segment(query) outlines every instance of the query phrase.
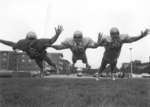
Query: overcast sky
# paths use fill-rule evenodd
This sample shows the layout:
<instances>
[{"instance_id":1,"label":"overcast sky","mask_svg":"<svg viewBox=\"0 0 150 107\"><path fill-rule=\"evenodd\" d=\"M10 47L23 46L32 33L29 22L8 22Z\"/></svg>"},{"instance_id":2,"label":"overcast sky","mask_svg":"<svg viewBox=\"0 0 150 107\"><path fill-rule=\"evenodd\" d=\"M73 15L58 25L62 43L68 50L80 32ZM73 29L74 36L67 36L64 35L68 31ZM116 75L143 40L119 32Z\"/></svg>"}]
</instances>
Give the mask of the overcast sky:
<instances>
[{"instance_id":1,"label":"overcast sky","mask_svg":"<svg viewBox=\"0 0 150 107\"><path fill-rule=\"evenodd\" d=\"M24 38L27 32L32 30L36 32L39 38L51 38L54 34L54 27L60 24L63 25L64 29L63 33L60 36L55 44L61 43L65 38L72 37L75 30L81 30L85 37L91 37L95 41L97 40L98 32L102 32L107 35L108 35L111 27L118 27L121 33L129 34L131 36L136 36L140 34L140 31L146 28L150 28L150 11L149 0L0 0L0 38L8 40L17 41L20 39ZM150 51L150 35L134 43L124 45L118 63L119 68L123 62L130 62L130 53L129 48L133 48L132 52L133 60L138 59L136 60L141 60L145 62L149 61ZM98 68L100 65L104 50L103 46L96 49L89 49L86 51L89 63L95 68ZM57 51L49 47L47 50L49 52L64 52L64 58L71 61L71 53L69 50ZM12 50L7 46L0 44L1 50Z\"/></svg>"}]
</instances>

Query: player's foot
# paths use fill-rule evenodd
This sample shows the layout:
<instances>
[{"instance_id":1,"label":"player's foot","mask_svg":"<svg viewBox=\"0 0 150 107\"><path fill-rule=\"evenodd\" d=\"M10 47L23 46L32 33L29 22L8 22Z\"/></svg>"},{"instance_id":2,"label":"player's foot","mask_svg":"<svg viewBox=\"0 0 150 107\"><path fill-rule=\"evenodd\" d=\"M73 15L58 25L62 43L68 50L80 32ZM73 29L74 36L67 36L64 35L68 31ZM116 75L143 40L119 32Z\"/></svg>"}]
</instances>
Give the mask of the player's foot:
<instances>
[{"instance_id":1,"label":"player's foot","mask_svg":"<svg viewBox=\"0 0 150 107\"><path fill-rule=\"evenodd\" d=\"M87 64L86 67L87 70L91 68L91 66Z\"/></svg>"},{"instance_id":2,"label":"player's foot","mask_svg":"<svg viewBox=\"0 0 150 107\"><path fill-rule=\"evenodd\" d=\"M115 74L113 72L111 76L112 80L117 80L115 78Z\"/></svg>"},{"instance_id":3,"label":"player's foot","mask_svg":"<svg viewBox=\"0 0 150 107\"><path fill-rule=\"evenodd\" d=\"M52 74L48 71L44 71L44 75L48 76L48 75Z\"/></svg>"},{"instance_id":4,"label":"player's foot","mask_svg":"<svg viewBox=\"0 0 150 107\"><path fill-rule=\"evenodd\" d=\"M83 76L83 73L82 72L78 72L77 75L79 77Z\"/></svg>"},{"instance_id":5,"label":"player's foot","mask_svg":"<svg viewBox=\"0 0 150 107\"><path fill-rule=\"evenodd\" d=\"M99 81L99 77L96 77L96 81Z\"/></svg>"},{"instance_id":6,"label":"player's foot","mask_svg":"<svg viewBox=\"0 0 150 107\"><path fill-rule=\"evenodd\" d=\"M94 77L98 77L99 75L99 73L97 72L92 76Z\"/></svg>"},{"instance_id":7,"label":"player's foot","mask_svg":"<svg viewBox=\"0 0 150 107\"><path fill-rule=\"evenodd\" d=\"M39 77L42 78L44 78L44 72L43 71L39 73Z\"/></svg>"},{"instance_id":8,"label":"player's foot","mask_svg":"<svg viewBox=\"0 0 150 107\"><path fill-rule=\"evenodd\" d=\"M57 66L55 64L53 67L56 72L57 70Z\"/></svg>"},{"instance_id":9,"label":"player's foot","mask_svg":"<svg viewBox=\"0 0 150 107\"><path fill-rule=\"evenodd\" d=\"M43 78L43 77L40 73L39 78Z\"/></svg>"},{"instance_id":10,"label":"player's foot","mask_svg":"<svg viewBox=\"0 0 150 107\"><path fill-rule=\"evenodd\" d=\"M98 81L100 78L100 76L98 72L94 74L93 77L96 77L96 81Z\"/></svg>"}]
</instances>

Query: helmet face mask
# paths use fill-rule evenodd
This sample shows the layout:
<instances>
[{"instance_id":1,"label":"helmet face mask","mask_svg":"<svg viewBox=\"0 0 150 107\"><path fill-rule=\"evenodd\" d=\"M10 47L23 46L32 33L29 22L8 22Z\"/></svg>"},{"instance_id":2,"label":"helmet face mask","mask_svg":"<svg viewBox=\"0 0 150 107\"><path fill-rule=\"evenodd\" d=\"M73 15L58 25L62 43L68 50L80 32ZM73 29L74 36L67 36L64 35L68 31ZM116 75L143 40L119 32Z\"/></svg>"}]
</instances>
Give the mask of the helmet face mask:
<instances>
[{"instance_id":1,"label":"helmet face mask","mask_svg":"<svg viewBox=\"0 0 150 107\"><path fill-rule=\"evenodd\" d=\"M77 44L78 43L82 41L82 38L80 37L75 37L74 40Z\"/></svg>"},{"instance_id":2,"label":"helmet face mask","mask_svg":"<svg viewBox=\"0 0 150 107\"><path fill-rule=\"evenodd\" d=\"M82 34L82 32L80 31L75 31L73 37L74 41L77 43L81 42L83 37Z\"/></svg>"},{"instance_id":3,"label":"helmet face mask","mask_svg":"<svg viewBox=\"0 0 150 107\"><path fill-rule=\"evenodd\" d=\"M118 39L120 34L118 28L114 28L116 27L112 28L111 27L110 34L111 38L114 39Z\"/></svg>"}]
</instances>

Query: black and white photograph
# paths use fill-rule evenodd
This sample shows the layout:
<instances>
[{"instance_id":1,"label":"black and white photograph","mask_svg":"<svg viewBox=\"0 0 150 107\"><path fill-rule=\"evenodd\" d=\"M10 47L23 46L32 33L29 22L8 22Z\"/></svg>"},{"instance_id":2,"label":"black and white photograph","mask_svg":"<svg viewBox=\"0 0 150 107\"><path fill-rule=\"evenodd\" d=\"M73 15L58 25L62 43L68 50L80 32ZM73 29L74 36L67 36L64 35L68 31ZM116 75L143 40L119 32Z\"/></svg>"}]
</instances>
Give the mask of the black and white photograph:
<instances>
[{"instance_id":1,"label":"black and white photograph","mask_svg":"<svg viewBox=\"0 0 150 107\"><path fill-rule=\"evenodd\" d=\"M0 0L0 107L150 107L150 4L150 0Z\"/></svg>"}]
</instances>

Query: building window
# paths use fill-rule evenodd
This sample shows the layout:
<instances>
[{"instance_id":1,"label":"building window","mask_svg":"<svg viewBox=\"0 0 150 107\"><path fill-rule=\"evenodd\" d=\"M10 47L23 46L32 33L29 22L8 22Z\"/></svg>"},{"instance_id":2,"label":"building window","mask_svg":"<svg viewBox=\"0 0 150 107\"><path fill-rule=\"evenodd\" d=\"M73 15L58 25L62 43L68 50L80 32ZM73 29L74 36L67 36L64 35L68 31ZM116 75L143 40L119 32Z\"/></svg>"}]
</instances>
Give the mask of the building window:
<instances>
[{"instance_id":1,"label":"building window","mask_svg":"<svg viewBox=\"0 0 150 107\"><path fill-rule=\"evenodd\" d=\"M30 59L27 61L30 63L33 61Z\"/></svg>"},{"instance_id":2,"label":"building window","mask_svg":"<svg viewBox=\"0 0 150 107\"><path fill-rule=\"evenodd\" d=\"M25 56L23 53L22 57L24 58Z\"/></svg>"},{"instance_id":3,"label":"building window","mask_svg":"<svg viewBox=\"0 0 150 107\"><path fill-rule=\"evenodd\" d=\"M3 56L7 56L7 53L3 53Z\"/></svg>"},{"instance_id":4,"label":"building window","mask_svg":"<svg viewBox=\"0 0 150 107\"><path fill-rule=\"evenodd\" d=\"M22 62L25 62L25 59L22 59Z\"/></svg>"},{"instance_id":5,"label":"building window","mask_svg":"<svg viewBox=\"0 0 150 107\"><path fill-rule=\"evenodd\" d=\"M7 59L5 58L1 59L4 61L7 61Z\"/></svg>"}]
</instances>

